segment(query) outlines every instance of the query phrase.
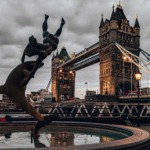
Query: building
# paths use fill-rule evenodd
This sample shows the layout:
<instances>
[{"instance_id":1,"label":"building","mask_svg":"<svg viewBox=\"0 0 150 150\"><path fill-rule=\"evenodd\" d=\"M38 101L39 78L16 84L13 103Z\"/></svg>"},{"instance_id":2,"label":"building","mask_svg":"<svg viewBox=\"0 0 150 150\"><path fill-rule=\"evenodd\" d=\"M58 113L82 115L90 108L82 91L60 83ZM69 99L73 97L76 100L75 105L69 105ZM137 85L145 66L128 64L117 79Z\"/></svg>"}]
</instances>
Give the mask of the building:
<instances>
[{"instance_id":1,"label":"building","mask_svg":"<svg viewBox=\"0 0 150 150\"><path fill-rule=\"evenodd\" d=\"M5 94L1 94L0 99L0 108L7 109L8 107L11 108L12 106L15 107L17 106L13 103L12 99L11 99Z\"/></svg>"},{"instance_id":2,"label":"building","mask_svg":"<svg viewBox=\"0 0 150 150\"><path fill-rule=\"evenodd\" d=\"M119 3L116 8L116 10L113 5L111 16L110 14L110 19L104 19L102 14L99 29L99 40L97 45L99 45L94 47L97 54L99 52L100 70L100 77L99 75L100 83L100 94L103 95L119 96L123 96L129 91L136 91L137 87L138 81L135 80L134 75L138 70L138 68L125 57L116 46L116 42L118 43L134 55L139 56L141 50L140 47L140 27L139 22L137 17L133 26L131 26L129 21L126 16L121 5ZM52 96L56 98L56 101L64 100L68 100L74 97L75 81L75 70L71 70L71 66L74 62L75 54L72 54L71 58L68 55L66 48L63 47L60 52L53 56L52 61ZM73 60L71 65L66 67L60 68L61 64L72 59ZM78 57L82 53L86 53L87 49L78 54ZM88 54L83 57L88 57Z\"/></svg>"},{"instance_id":3,"label":"building","mask_svg":"<svg viewBox=\"0 0 150 150\"><path fill-rule=\"evenodd\" d=\"M86 96L96 95L96 91L94 91L86 90Z\"/></svg>"},{"instance_id":4,"label":"building","mask_svg":"<svg viewBox=\"0 0 150 150\"><path fill-rule=\"evenodd\" d=\"M115 41L121 45L127 49L127 50L136 55L139 56L140 52L140 26L138 20L138 18L136 18L134 26L130 26L130 23L125 14L120 4L118 4L115 10L114 6L113 5L112 13L110 17L110 19L105 19L105 22L102 14L100 25L99 28L99 41L100 53L99 51L100 59L100 94L105 95L125 95L126 91L131 91L136 89L137 87L137 82L134 78L134 75L138 68L133 64L128 61L118 49L115 45Z\"/></svg>"},{"instance_id":5,"label":"building","mask_svg":"<svg viewBox=\"0 0 150 150\"><path fill-rule=\"evenodd\" d=\"M150 95L150 87L142 87L144 88L140 88L141 93L143 93L145 95Z\"/></svg>"},{"instance_id":6,"label":"building","mask_svg":"<svg viewBox=\"0 0 150 150\"><path fill-rule=\"evenodd\" d=\"M56 68L61 64L70 59L70 58L67 52L65 47L63 47L60 52L59 55L57 51L56 55L53 55L52 62L52 97L54 97L57 102L60 101L64 101L72 99L74 97L75 83L75 75L74 70L71 70L70 67L58 68L60 69Z\"/></svg>"},{"instance_id":7,"label":"building","mask_svg":"<svg viewBox=\"0 0 150 150\"><path fill-rule=\"evenodd\" d=\"M31 93L26 96L29 97L35 102L39 102L46 101L52 102L52 96L50 92L45 89L41 89L38 91L31 91Z\"/></svg>"}]
</instances>

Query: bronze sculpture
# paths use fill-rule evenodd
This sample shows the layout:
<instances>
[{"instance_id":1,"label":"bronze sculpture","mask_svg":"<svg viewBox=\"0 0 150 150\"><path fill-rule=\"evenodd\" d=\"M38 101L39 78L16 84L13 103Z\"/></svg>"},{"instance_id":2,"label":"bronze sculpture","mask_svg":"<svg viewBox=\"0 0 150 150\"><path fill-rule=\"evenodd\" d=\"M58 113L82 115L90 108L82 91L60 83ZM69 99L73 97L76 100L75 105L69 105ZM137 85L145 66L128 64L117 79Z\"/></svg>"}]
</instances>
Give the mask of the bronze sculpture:
<instances>
[{"instance_id":1,"label":"bronze sculpture","mask_svg":"<svg viewBox=\"0 0 150 150\"><path fill-rule=\"evenodd\" d=\"M41 121L45 120L44 116L43 116L33 108L33 106L27 101L25 96L26 86L22 86L22 84L24 81L30 74L32 70L36 64L36 62L34 61L27 61L29 62L24 62L24 63L19 65L15 68L12 71L7 78L5 84L1 86L0 87L0 94L5 94L11 98L16 105L18 105L25 111L36 118L37 120L41 120ZM40 67L43 65L41 64L42 65L38 67Z\"/></svg>"},{"instance_id":2,"label":"bronze sculpture","mask_svg":"<svg viewBox=\"0 0 150 150\"><path fill-rule=\"evenodd\" d=\"M29 39L29 43L25 49L23 53L22 60L21 58L22 63L23 63L25 59L25 55L29 56L29 57L31 56L38 55L38 57L36 61L36 64L28 78L24 81L23 85L27 85L27 84L32 77L34 77L35 72L37 71L38 67L44 59L52 53L52 51L56 50L57 48L57 46L59 42L58 36L59 37L62 31L62 29L65 23L65 21L62 17L61 23L59 28L54 35L50 33L47 31L48 27L47 21L48 21L49 16L47 15L45 15L45 19L42 26L43 32L43 44L41 43L37 43L37 41L35 37L33 36L32 35Z\"/></svg>"},{"instance_id":3,"label":"bronze sculpture","mask_svg":"<svg viewBox=\"0 0 150 150\"><path fill-rule=\"evenodd\" d=\"M47 124L51 122L51 121L59 118L58 116L50 115L45 116L39 113L27 100L25 96L26 86L22 86L22 84L26 78L28 78L30 74L34 67L35 67L36 63L35 61L27 61L29 62L25 62L19 65L13 69L7 78L5 84L1 86L0 87L0 94L5 94L11 98L15 104L19 106L25 111L29 114L36 118L39 122L37 122L37 126L36 124L34 131L36 137L37 136L39 135L38 131L39 133L40 128L45 126ZM44 64L42 62L39 67L40 67Z\"/></svg>"},{"instance_id":4,"label":"bronze sculpture","mask_svg":"<svg viewBox=\"0 0 150 150\"><path fill-rule=\"evenodd\" d=\"M26 86L30 80L34 75L36 73L37 69L43 66L43 62L42 61L56 49L59 42L58 36L59 37L60 36L63 26L65 23L64 19L62 18L61 24L59 28L54 35L51 34L47 31L48 27L47 23L48 17L48 15L45 15L45 19L42 26L43 30L43 44L37 42L36 38L32 37L34 36L29 37L29 43L25 49L21 61L22 59L22 64L21 64L14 68L7 78L7 79L4 85L0 86L0 94L5 94L11 98L16 105L18 105L25 111L36 118L38 121L34 129L34 135L39 135L38 131L39 133L40 128L51 122L51 121L59 118L58 116L50 115L44 116L37 111L27 100L25 96ZM38 59L35 61L30 61L24 62L25 58L25 55L29 56L38 55Z\"/></svg>"}]
</instances>

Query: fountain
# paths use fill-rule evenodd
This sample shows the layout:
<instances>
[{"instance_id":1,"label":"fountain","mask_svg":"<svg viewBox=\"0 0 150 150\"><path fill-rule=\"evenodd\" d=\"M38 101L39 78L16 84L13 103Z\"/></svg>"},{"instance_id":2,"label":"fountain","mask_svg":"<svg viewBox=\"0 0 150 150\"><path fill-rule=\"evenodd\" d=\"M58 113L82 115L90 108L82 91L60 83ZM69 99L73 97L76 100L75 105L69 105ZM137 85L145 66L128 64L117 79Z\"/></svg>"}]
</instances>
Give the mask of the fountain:
<instances>
[{"instance_id":1,"label":"fountain","mask_svg":"<svg viewBox=\"0 0 150 150\"><path fill-rule=\"evenodd\" d=\"M1 134L0 139L0 147L4 149L4 148L11 149L19 148L21 149L26 148L30 149L41 148L48 149L46 148L51 148L51 150L71 150L69 149L76 150L85 150L87 149L94 150L96 149L101 150L105 149L110 150L127 150L125 149L131 150L135 149L135 148L140 150L141 148L148 149L150 144L150 137L149 133L143 130L136 128L119 125L112 125L96 123L78 122L67 122L55 121L40 130L40 137L31 136L31 131L30 133L31 125L27 124L28 125L17 125L9 126L9 128L4 125L4 126L0 128L2 129L0 133Z\"/></svg>"},{"instance_id":2,"label":"fountain","mask_svg":"<svg viewBox=\"0 0 150 150\"><path fill-rule=\"evenodd\" d=\"M42 61L56 49L59 41L58 38L61 33L62 28L65 23L63 17L60 27L56 32L55 35L53 35L47 32L47 20L49 16L45 15L45 19L43 25L43 36L44 40L43 44L37 43L37 40L32 35L29 39L29 43L26 48L23 54L22 59L22 64L18 65L9 75L4 85L0 86L0 93L8 95L18 105L25 111L29 114L35 117L38 121L36 125L28 123L2 123L0 127L0 148L5 149L24 149L22 148L30 149L34 149L39 148L47 149L50 147L51 150L88 150L86 149L95 150L105 150L103 149L112 150L134 150L135 148L140 150L143 148L146 150L150 149L150 137L149 133L143 130L136 128L118 125L112 125L96 123L78 122L69 122L55 121L57 116L44 116L37 111L26 99L25 94L26 87L31 78L32 78L38 69L43 65ZM30 61L24 62L25 55L29 56L40 55L36 61ZM32 131L33 125L35 127ZM40 131L40 137L39 134L39 129Z\"/></svg>"}]
</instances>

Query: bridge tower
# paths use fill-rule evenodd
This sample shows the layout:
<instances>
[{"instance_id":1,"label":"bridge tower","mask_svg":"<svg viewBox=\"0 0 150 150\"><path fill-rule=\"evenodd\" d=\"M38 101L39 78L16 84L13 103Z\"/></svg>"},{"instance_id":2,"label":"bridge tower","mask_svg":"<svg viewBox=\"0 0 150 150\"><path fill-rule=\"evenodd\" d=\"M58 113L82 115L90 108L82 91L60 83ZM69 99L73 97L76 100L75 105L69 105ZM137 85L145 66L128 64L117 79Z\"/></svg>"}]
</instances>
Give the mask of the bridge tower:
<instances>
[{"instance_id":1,"label":"bridge tower","mask_svg":"<svg viewBox=\"0 0 150 150\"><path fill-rule=\"evenodd\" d=\"M66 100L65 101L70 99L74 97L75 83L75 72L68 67L58 68L58 67L66 61L70 59L70 58L67 52L65 47L62 47L62 48L59 54L57 50L57 52L56 55L53 55L52 60L52 92L52 96L56 99L54 100L58 102L64 100Z\"/></svg>"},{"instance_id":2,"label":"bridge tower","mask_svg":"<svg viewBox=\"0 0 150 150\"><path fill-rule=\"evenodd\" d=\"M109 20L107 18L104 22L103 15L102 15L100 24L99 29L99 39L100 53L99 51L100 57L100 93L103 95L107 94L112 95L124 95L127 91L134 90L136 89L137 81L135 81L134 76L134 75L138 68L127 60L125 57L123 60L123 55L118 49L115 45L115 41L131 52L136 55L139 56L140 52L140 26L138 20L138 18L136 18L134 26L132 27L126 17L123 10L121 5L119 3L116 8L116 10L113 5L113 7L111 16Z\"/></svg>"}]
</instances>

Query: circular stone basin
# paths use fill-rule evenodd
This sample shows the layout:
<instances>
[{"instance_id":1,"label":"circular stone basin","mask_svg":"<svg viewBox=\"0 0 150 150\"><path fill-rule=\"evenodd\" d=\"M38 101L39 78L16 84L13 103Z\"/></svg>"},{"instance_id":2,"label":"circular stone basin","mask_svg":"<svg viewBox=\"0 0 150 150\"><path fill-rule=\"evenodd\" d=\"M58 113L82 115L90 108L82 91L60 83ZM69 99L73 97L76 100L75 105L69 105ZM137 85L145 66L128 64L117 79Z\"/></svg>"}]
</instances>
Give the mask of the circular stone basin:
<instances>
[{"instance_id":1,"label":"circular stone basin","mask_svg":"<svg viewBox=\"0 0 150 150\"><path fill-rule=\"evenodd\" d=\"M14 126L11 134L10 132L4 135L0 136L0 148L13 149L11 148L15 149L19 148L21 149L25 148L30 149L40 148L45 149L49 148L52 150L83 150L88 149L90 150L95 149L111 149L109 150L118 149L123 150L126 148L130 149L130 147L137 147L142 145L142 146L149 141L149 133L143 130L137 129L138 128L127 127L119 125L112 125L95 123L75 122L54 122L49 125L45 127L40 130L40 137L38 138L31 138L31 134L30 130L26 131L22 128L15 129Z\"/></svg>"}]
</instances>

